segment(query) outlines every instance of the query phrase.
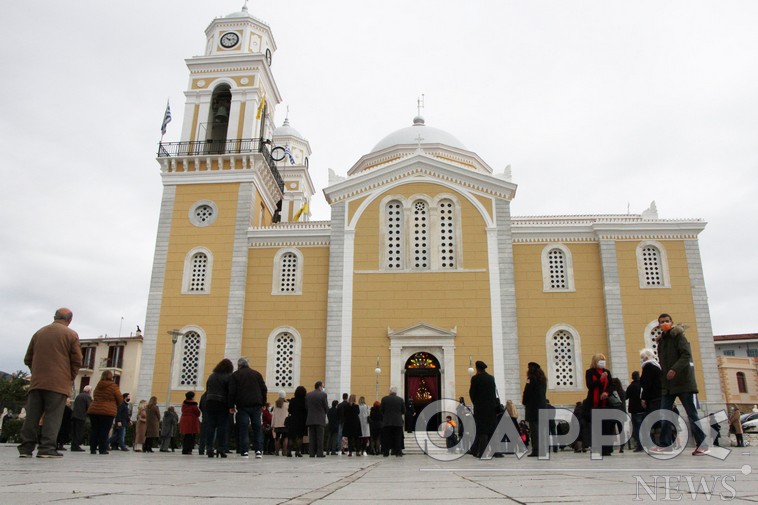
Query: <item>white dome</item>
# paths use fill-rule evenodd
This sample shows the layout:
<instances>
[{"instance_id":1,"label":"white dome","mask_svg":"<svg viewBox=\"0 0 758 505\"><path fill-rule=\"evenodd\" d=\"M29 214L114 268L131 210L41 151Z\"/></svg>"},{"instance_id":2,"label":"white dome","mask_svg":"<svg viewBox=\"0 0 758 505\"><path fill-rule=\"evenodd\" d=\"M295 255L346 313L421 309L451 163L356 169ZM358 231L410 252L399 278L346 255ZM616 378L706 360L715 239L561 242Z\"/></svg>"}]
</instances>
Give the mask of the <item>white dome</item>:
<instances>
[{"instance_id":1,"label":"white dome","mask_svg":"<svg viewBox=\"0 0 758 505\"><path fill-rule=\"evenodd\" d=\"M273 133L274 136L291 136L303 139L304 137L297 130L290 126L288 118L286 118L282 126L275 129Z\"/></svg>"},{"instance_id":2,"label":"white dome","mask_svg":"<svg viewBox=\"0 0 758 505\"><path fill-rule=\"evenodd\" d=\"M453 135L445 131L432 127L426 126L422 117L418 116L414 119L413 126L406 127L389 134L376 144L371 152L376 152L395 145L410 145L419 143L419 134L421 137L421 144L442 144L461 149L466 149L465 145Z\"/></svg>"}]
</instances>

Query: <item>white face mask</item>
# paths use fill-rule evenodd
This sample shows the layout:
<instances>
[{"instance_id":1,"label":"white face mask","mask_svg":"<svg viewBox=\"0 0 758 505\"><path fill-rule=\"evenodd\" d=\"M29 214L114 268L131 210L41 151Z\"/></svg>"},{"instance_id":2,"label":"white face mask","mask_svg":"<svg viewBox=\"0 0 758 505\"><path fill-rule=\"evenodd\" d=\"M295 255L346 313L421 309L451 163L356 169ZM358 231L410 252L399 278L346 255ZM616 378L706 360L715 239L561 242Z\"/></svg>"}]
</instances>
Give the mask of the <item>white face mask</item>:
<instances>
[{"instance_id":1,"label":"white face mask","mask_svg":"<svg viewBox=\"0 0 758 505\"><path fill-rule=\"evenodd\" d=\"M598 368L605 369L606 365L606 361L604 360L599 360L597 364Z\"/></svg>"}]
</instances>

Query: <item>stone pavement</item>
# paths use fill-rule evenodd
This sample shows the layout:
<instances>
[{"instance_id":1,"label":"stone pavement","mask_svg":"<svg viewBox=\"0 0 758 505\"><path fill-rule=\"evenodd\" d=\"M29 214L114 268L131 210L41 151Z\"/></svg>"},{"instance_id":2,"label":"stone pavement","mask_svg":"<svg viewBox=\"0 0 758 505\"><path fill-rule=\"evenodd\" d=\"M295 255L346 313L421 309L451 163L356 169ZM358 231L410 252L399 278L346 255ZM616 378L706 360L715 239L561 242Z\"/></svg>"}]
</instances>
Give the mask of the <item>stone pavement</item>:
<instances>
[{"instance_id":1,"label":"stone pavement","mask_svg":"<svg viewBox=\"0 0 758 505\"><path fill-rule=\"evenodd\" d=\"M14 445L1 445L0 450L0 505L21 505L48 503L97 505L230 504L347 505L355 503L398 504L412 502L419 505L445 503L487 504L588 503L636 503L660 501L758 503L758 478L752 473L758 464L758 450L754 447L734 450L724 461L709 457L693 457L687 452L668 461L657 460L643 453L616 454L601 461L591 461L589 453L579 454L566 451L551 455L550 462L525 457L518 461L513 455L482 462L469 456L450 462L438 461L425 455L411 455L401 458L331 456L323 459L266 456L261 460L240 458L234 455L222 460L197 455L185 456L178 452L149 454L115 452L105 456L66 452L63 459L20 459Z\"/></svg>"}]
</instances>

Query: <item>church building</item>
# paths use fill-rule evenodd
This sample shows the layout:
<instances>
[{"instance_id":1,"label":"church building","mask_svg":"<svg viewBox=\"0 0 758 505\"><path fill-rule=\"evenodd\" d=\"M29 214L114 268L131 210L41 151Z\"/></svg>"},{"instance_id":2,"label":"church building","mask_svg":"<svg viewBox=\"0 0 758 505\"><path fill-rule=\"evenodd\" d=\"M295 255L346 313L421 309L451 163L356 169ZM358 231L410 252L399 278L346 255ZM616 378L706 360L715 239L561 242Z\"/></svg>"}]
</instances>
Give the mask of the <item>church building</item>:
<instances>
[{"instance_id":1,"label":"church building","mask_svg":"<svg viewBox=\"0 0 758 505\"><path fill-rule=\"evenodd\" d=\"M331 209L331 221L310 221L309 203L316 192L310 174L311 145L276 107L283 101L270 66L277 47L270 27L246 9L212 21L206 30L205 54L186 60L189 72L180 142L161 143L157 154L163 189L141 360L138 400L154 395L178 405L188 390L201 392L212 369L223 358L245 357L264 375L272 402L281 389L290 396L299 384L311 390L316 380L324 380L331 400L346 392L366 397L369 404L394 386L419 409L434 399L467 397L474 361L483 360L495 378L501 400L520 404L528 361L540 362L548 377L548 397L554 405L572 405L586 395L584 376L594 354L605 353L610 371L626 385L639 366L639 349L654 346L658 313L668 312L687 326L702 403L720 404L721 393L698 241L706 222L689 219L659 219L654 205L642 214L512 216L510 207L518 189L507 174L498 174L454 135L426 124L421 114L379 140L369 153L355 153L355 164L331 174L328 187L321 188Z\"/></svg>"}]
</instances>

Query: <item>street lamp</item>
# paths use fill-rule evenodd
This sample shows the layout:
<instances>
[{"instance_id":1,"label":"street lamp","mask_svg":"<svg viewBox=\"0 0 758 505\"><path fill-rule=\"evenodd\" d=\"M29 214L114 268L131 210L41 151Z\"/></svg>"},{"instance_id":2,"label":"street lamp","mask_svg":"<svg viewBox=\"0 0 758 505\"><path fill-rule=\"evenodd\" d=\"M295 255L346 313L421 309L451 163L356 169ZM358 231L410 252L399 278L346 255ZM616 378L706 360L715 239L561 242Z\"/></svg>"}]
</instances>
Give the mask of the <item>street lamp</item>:
<instances>
[{"instance_id":1,"label":"street lamp","mask_svg":"<svg viewBox=\"0 0 758 505\"><path fill-rule=\"evenodd\" d=\"M473 376L475 371L472 365L472 356L470 353L469 358L469 366L467 371L470 376Z\"/></svg>"},{"instance_id":2,"label":"street lamp","mask_svg":"<svg viewBox=\"0 0 758 505\"><path fill-rule=\"evenodd\" d=\"M378 400L379 388L379 378L381 373L381 369L379 365L379 357L377 357L376 360L376 367L374 371L376 375L376 384L375 395L375 399Z\"/></svg>"},{"instance_id":3,"label":"street lamp","mask_svg":"<svg viewBox=\"0 0 758 505\"><path fill-rule=\"evenodd\" d=\"M172 329L167 332L171 337L172 345L172 349L170 361L170 366L168 380L167 393L166 410L170 404L170 396L171 396L173 372L175 351L175 347L179 337L185 334L177 329Z\"/></svg>"}]
</instances>

